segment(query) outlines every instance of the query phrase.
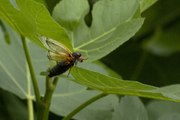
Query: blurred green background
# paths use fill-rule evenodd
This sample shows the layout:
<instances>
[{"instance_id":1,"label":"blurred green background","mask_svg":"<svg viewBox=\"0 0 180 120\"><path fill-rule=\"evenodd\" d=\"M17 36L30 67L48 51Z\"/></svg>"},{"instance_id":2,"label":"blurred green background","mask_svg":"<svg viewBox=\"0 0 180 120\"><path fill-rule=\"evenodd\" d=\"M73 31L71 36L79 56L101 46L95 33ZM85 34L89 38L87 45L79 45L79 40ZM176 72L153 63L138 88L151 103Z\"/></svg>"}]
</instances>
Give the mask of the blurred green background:
<instances>
[{"instance_id":1,"label":"blurred green background","mask_svg":"<svg viewBox=\"0 0 180 120\"><path fill-rule=\"evenodd\" d=\"M109 67L121 75L123 79L140 81L140 82L156 86L164 86L172 84L180 84L180 22L180 0L159 0L155 4L143 13L142 16L145 17L145 23L137 34L129 41L124 44L107 56L101 60ZM20 99L8 92L4 91L0 89L0 120L27 120L27 113L26 102ZM174 107L180 104L174 105L176 103L164 102L160 102L156 100L150 100L145 105L149 111L148 112L151 116L153 114L152 106L156 109L155 106L159 105L158 107L160 108L167 105L167 110L169 106ZM52 12L54 5L60 0L46 0L48 6L49 11ZM61 119L54 114L50 114L50 119L54 120L56 119ZM86 17L87 24L90 25L91 17L91 13ZM160 115L158 111L161 111L161 115L164 112L163 109L157 109L156 116ZM89 0L89 2L91 5L97 0ZM152 117L151 118L152 120L156 120Z\"/></svg>"}]
</instances>

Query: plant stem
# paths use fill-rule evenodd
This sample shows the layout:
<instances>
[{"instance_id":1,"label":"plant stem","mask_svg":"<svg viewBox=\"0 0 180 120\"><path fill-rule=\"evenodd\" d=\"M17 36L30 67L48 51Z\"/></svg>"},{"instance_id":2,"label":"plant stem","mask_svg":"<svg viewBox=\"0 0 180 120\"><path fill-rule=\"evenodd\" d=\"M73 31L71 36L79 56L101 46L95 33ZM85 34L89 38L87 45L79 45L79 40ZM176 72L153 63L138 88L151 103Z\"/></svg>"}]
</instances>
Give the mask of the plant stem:
<instances>
[{"instance_id":1,"label":"plant stem","mask_svg":"<svg viewBox=\"0 0 180 120\"><path fill-rule=\"evenodd\" d=\"M31 79L29 74L28 73L27 84L27 96L28 110L28 120L34 120L34 115L33 102L33 96L31 94Z\"/></svg>"},{"instance_id":2,"label":"plant stem","mask_svg":"<svg viewBox=\"0 0 180 120\"><path fill-rule=\"evenodd\" d=\"M41 112L42 104L40 96L39 88L37 82L37 80L35 76L34 70L32 64L32 60L31 62L30 56L26 42L25 37L21 36L22 43L25 54L25 55L29 69L31 77L32 82L35 95L36 101L37 113L37 117L39 117Z\"/></svg>"},{"instance_id":3,"label":"plant stem","mask_svg":"<svg viewBox=\"0 0 180 120\"><path fill-rule=\"evenodd\" d=\"M45 95L43 99L44 108L43 106L41 117L43 117L39 120L48 120L49 113L49 109L51 102L52 96L57 84L58 78L56 78L58 77L54 78L54 81L51 77L50 79L47 75L46 80L46 90Z\"/></svg>"},{"instance_id":4,"label":"plant stem","mask_svg":"<svg viewBox=\"0 0 180 120\"><path fill-rule=\"evenodd\" d=\"M33 111L34 113L33 108L33 102L32 98L28 98L28 102L27 100L28 104L28 111L29 115L28 116L28 120L34 120L34 116ZM29 97L31 97L30 95Z\"/></svg>"},{"instance_id":5,"label":"plant stem","mask_svg":"<svg viewBox=\"0 0 180 120\"><path fill-rule=\"evenodd\" d=\"M32 64L32 62L30 58L30 56L26 42L24 37L22 36L21 35L21 39L22 41L23 47L25 54L28 65L30 72L31 78L33 85L34 90L37 103L40 103L40 95L38 86L34 71Z\"/></svg>"},{"instance_id":6,"label":"plant stem","mask_svg":"<svg viewBox=\"0 0 180 120\"><path fill-rule=\"evenodd\" d=\"M30 56L26 42L24 37L22 35L21 37L22 43L28 65L31 77L31 78L33 85L34 90L37 104L36 103L37 107L37 120L48 120L49 110L50 105L53 93L57 84L58 79L57 77L53 79L48 77L47 75L46 80L46 89L45 96L41 99L39 90L36 77L35 76L34 70L32 64L32 60L31 62ZM28 105L30 105L30 101L28 101ZM29 109L31 109L30 107Z\"/></svg>"},{"instance_id":7,"label":"plant stem","mask_svg":"<svg viewBox=\"0 0 180 120\"><path fill-rule=\"evenodd\" d=\"M95 101L107 95L108 94L102 93L100 94L99 94L88 100L75 109L65 117L64 116L63 120L69 120L76 114L84 108Z\"/></svg>"}]
</instances>

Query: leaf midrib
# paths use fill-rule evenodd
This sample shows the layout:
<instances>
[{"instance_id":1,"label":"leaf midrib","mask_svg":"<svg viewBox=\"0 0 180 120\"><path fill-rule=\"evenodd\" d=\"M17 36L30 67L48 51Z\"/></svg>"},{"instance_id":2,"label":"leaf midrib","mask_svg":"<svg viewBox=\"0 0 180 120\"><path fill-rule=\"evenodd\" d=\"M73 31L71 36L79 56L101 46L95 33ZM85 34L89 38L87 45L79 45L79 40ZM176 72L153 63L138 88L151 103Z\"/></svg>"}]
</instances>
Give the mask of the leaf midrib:
<instances>
[{"instance_id":1,"label":"leaf midrib","mask_svg":"<svg viewBox=\"0 0 180 120\"><path fill-rule=\"evenodd\" d=\"M75 51L77 51L81 48L87 45L92 43L101 38L112 32L116 30L117 27L114 27L112 28L108 31L103 33L95 38L83 44L78 47L75 48Z\"/></svg>"},{"instance_id":2,"label":"leaf midrib","mask_svg":"<svg viewBox=\"0 0 180 120\"><path fill-rule=\"evenodd\" d=\"M9 73L5 66L3 66L3 65L0 60L0 65L8 75L15 84L20 90L22 92L23 92L24 95L26 95L26 93L22 87L21 87L19 83L18 85L18 83L11 74L10 71Z\"/></svg>"}]
</instances>

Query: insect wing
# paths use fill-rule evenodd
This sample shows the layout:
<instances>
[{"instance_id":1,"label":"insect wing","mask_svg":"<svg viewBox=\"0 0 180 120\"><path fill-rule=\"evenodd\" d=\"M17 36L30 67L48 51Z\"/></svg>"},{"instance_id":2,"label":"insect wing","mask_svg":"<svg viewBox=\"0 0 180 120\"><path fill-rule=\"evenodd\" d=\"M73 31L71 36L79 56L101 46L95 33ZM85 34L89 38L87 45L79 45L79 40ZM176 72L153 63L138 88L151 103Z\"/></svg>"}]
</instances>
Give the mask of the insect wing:
<instances>
[{"instance_id":1,"label":"insect wing","mask_svg":"<svg viewBox=\"0 0 180 120\"><path fill-rule=\"evenodd\" d=\"M56 62L67 61L65 60L69 59L70 55L69 57L68 54L62 53L58 53L58 54L51 51L48 51L48 58L51 60L58 61Z\"/></svg>"},{"instance_id":2,"label":"insect wing","mask_svg":"<svg viewBox=\"0 0 180 120\"><path fill-rule=\"evenodd\" d=\"M50 38L44 36L40 36L40 39L42 43L43 43L46 48L47 48L51 51L56 52L61 52L69 54L72 54L70 50L62 44Z\"/></svg>"},{"instance_id":3,"label":"insect wing","mask_svg":"<svg viewBox=\"0 0 180 120\"><path fill-rule=\"evenodd\" d=\"M46 42L49 47L49 50L52 51L48 53L49 58L52 60L60 62L64 60L65 61L70 59L74 59L73 58L71 51L67 48L65 47L61 44L55 41L49 40L47 41Z\"/></svg>"},{"instance_id":4,"label":"insect wing","mask_svg":"<svg viewBox=\"0 0 180 120\"><path fill-rule=\"evenodd\" d=\"M44 46L48 49L49 49L48 56L49 59L52 60L60 62L60 61L72 59L73 58L72 53L71 51L62 44L57 42L54 40L47 37L41 36L40 35L40 39Z\"/></svg>"}]
</instances>

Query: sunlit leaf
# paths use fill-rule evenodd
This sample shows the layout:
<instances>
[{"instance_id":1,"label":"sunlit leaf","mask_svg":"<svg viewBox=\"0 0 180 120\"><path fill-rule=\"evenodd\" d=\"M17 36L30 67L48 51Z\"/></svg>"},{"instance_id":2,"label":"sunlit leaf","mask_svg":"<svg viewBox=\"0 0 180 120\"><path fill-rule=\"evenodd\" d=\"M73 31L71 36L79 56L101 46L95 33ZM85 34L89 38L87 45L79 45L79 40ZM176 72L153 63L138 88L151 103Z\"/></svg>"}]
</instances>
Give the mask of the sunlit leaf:
<instances>
[{"instance_id":1,"label":"sunlit leaf","mask_svg":"<svg viewBox=\"0 0 180 120\"><path fill-rule=\"evenodd\" d=\"M134 81L129 81L116 78L108 76L92 71L87 70L80 68L77 69L79 70L75 70L73 67L72 72L72 74L75 79L74 81L80 84L87 86L87 87L101 91L105 93L112 94L116 94L131 95L145 97L159 99L175 101L180 101L180 98L179 91L176 89L180 87L180 85L177 85L176 88L174 88L175 91L171 90L173 89L172 87L168 87L160 88L144 84ZM166 92L169 90L168 95Z\"/></svg>"},{"instance_id":2,"label":"sunlit leaf","mask_svg":"<svg viewBox=\"0 0 180 120\"><path fill-rule=\"evenodd\" d=\"M67 34L62 27L55 22L52 18L47 10L44 5L37 2L33 0L17 0L12 3L8 0L2 0L0 3L0 17L4 22L8 23L11 27L22 35L27 37L39 44L39 40L38 39L37 34L42 34L46 36L50 37L66 45L70 48L71 48L71 42L68 37Z\"/></svg>"},{"instance_id":3,"label":"sunlit leaf","mask_svg":"<svg viewBox=\"0 0 180 120\"><path fill-rule=\"evenodd\" d=\"M139 5L139 1L137 0L114 0L110 1L108 0L104 0L96 2L93 8L92 13L92 24L90 28L85 24L84 19L80 19L85 17L85 13L87 12L88 6L79 8L76 11L77 6L75 3L74 5L72 0L69 0L68 6L65 1L61 1L56 7L54 10L54 16L57 21L61 24L65 22L66 22L67 25L72 26L68 27L69 29L73 26L74 27L78 29L73 29L71 36L72 36L73 42L74 50L80 52L84 55L88 57L88 61L93 61L101 58L108 54L114 50L128 40L138 31L141 26L143 22L143 18L133 18L134 15L138 9ZM71 15L75 8L76 12L77 18ZM59 11L67 11L67 14L65 16ZM84 6L83 2L79 2L79 6ZM76 22L75 26L73 23ZM81 15L78 14L81 13ZM81 16L84 15L83 17Z\"/></svg>"}]
</instances>

